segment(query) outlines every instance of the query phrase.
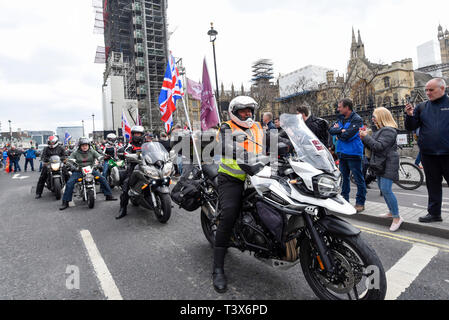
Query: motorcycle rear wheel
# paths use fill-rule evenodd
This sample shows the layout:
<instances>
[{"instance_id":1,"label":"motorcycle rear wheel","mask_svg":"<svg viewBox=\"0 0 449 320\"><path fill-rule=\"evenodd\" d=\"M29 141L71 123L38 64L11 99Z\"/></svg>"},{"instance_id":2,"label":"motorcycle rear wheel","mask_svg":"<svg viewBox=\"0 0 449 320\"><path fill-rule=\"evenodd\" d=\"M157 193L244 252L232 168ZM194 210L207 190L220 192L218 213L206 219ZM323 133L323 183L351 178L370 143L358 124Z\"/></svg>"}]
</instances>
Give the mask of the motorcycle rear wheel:
<instances>
[{"instance_id":1,"label":"motorcycle rear wheel","mask_svg":"<svg viewBox=\"0 0 449 320\"><path fill-rule=\"evenodd\" d=\"M167 223L170 218L171 214L171 199L169 194L156 194L156 196L157 208L154 208L154 212L156 217L159 222L164 224Z\"/></svg>"},{"instance_id":2,"label":"motorcycle rear wheel","mask_svg":"<svg viewBox=\"0 0 449 320\"><path fill-rule=\"evenodd\" d=\"M320 300L384 300L386 293L387 286L385 272L381 263L376 253L359 236L347 236L336 239L336 244L331 247L332 255L339 271L337 274L345 280L333 280L321 271L319 266L320 264L311 247L309 239L305 238L301 241L300 248L300 259L302 270L307 281L311 288Z\"/></svg>"}]
</instances>

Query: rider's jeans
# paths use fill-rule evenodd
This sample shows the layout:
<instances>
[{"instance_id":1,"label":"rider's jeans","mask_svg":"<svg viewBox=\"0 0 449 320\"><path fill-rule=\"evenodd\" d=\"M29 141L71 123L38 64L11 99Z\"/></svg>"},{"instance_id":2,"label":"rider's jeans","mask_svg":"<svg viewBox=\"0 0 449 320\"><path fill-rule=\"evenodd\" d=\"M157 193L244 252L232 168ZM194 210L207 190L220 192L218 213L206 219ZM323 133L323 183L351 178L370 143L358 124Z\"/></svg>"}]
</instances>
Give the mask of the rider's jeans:
<instances>
[{"instance_id":1,"label":"rider's jeans","mask_svg":"<svg viewBox=\"0 0 449 320\"><path fill-rule=\"evenodd\" d=\"M83 177L83 174L80 172L75 172L77 171L73 172L69 180L67 181L64 194L62 200L68 202L72 201L72 197L74 188L77 181L79 179ZM112 195L112 192L106 180L103 176L100 175L98 171L93 171L92 174L99 177L99 182L101 186L104 191L104 196Z\"/></svg>"},{"instance_id":2,"label":"rider's jeans","mask_svg":"<svg viewBox=\"0 0 449 320\"><path fill-rule=\"evenodd\" d=\"M107 178L108 173L109 169L109 162L105 160L104 162L103 169L103 177L106 178ZM103 186L101 184L100 191L101 192L105 193L104 192Z\"/></svg>"},{"instance_id":3,"label":"rider's jeans","mask_svg":"<svg viewBox=\"0 0 449 320\"><path fill-rule=\"evenodd\" d=\"M367 191L365 182L362 171L362 158L358 159L354 158L346 158L342 157L340 160L340 169L343 178L342 195L345 199L345 200L349 202L350 186L350 174L352 171L357 186L356 205L364 206L366 201L366 195Z\"/></svg>"},{"instance_id":4,"label":"rider's jeans","mask_svg":"<svg viewBox=\"0 0 449 320\"><path fill-rule=\"evenodd\" d=\"M103 169L103 175L106 179L107 177L107 176L109 168L109 162L105 160L104 162Z\"/></svg>"},{"instance_id":5,"label":"rider's jeans","mask_svg":"<svg viewBox=\"0 0 449 320\"><path fill-rule=\"evenodd\" d=\"M393 181L390 179L381 177L377 177L379 188L380 189L382 193L386 203L390 211L394 218L399 218L399 211L397 199L394 194L392 190Z\"/></svg>"}]
</instances>

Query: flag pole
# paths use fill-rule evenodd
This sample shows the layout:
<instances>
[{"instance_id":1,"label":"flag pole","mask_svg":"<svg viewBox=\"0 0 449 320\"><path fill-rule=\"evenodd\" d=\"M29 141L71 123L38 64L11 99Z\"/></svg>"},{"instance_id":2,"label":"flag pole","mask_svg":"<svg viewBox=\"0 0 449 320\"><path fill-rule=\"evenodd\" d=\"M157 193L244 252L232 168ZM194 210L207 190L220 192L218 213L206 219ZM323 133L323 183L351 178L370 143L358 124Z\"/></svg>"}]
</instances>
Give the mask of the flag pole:
<instances>
[{"instance_id":1,"label":"flag pole","mask_svg":"<svg viewBox=\"0 0 449 320\"><path fill-rule=\"evenodd\" d=\"M185 102L184 95L182 95L182 100L184 108L184 110L188 124L193 146L201 172L202 172L202 168L200 156L198 152L196 144L194 138L193 133L193 129L191 124L189 115L187 111L186 103Z\"/></svg>"}]
</instances>

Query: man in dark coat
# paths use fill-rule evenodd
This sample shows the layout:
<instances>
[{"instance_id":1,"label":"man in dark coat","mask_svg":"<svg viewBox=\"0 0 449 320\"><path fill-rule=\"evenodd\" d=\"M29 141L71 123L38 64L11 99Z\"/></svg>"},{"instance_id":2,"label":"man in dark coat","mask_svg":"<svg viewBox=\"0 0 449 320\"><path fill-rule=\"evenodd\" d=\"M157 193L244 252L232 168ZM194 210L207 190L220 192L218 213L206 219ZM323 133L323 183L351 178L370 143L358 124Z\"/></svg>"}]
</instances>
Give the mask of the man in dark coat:
<instances>
[{"instance_id":1,"label":"man in dark coat","mask_svg":"<svg viewBox=\"0 0 449 320\"><path fill-rule=\"evenodd\" d=\"M21 171L20 165L19 164L21 153L19 150L17 150L15 146L11 146L11 148L8 153L8 156L10 160L10 172L12 172L11 167L12 169L12 165L14 165L14 172L18 172Z\"/></svg>"},{"instance_id":2,"label":"man in dark coat","mask_svg":"<svg viewBox=\"0 0 449 320\"><path fill-rule=\"evenodd\" d=\"M405 121L405 126L407 130L412 131L420 128L418 143L422 156L422 164L424 169L429 198L428 205L428 215L419 219L421 223L441 222L442 192L442 183L443 177L449 184L449 98L445 92L446 88L446 84L444 80L439 77L428 82L426 86L426 91L429 101L422 103L415 108L408 103L405 110L407 114Z\"/></svg>"}]
</instances>

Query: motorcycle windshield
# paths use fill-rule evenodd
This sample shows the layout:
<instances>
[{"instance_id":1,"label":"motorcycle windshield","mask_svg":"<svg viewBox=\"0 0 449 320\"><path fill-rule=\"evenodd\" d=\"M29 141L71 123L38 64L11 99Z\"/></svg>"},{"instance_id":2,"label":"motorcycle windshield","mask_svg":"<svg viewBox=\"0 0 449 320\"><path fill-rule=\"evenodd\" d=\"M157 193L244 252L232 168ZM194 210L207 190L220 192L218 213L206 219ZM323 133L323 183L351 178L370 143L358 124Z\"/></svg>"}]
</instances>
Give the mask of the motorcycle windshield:
<instances>
[{"instance_id":1,"label":"motorcycle windshield","mask_svg":"<svg viewBox=\"0 0 449 320\"><path fill-rule=\"evenodd\" d=\"M155 164L158 160L159 161L167 162L169 158L169 155L163 145L158 142L150 142L143 145L142 146L142 156L149 165Z\"/></svg>"},{"instance_id":2,"label":"motorcycle windshield","mask_svg":"<svg viewBox=\"0 0 449 320\"><path fill-rule=\"evenodd\" d=\"M337 168L330 152L320 141L312 131L307 126L303 120L301 115L283 114L280 118L280 122L281 128L285 130L295 149L298 160L311 164L315 168L322 170L328 173L334 174Z\"/></svg>"},{"instance_id":3,"label":"motorcycle windshield","mask_svg":"<svg viewBox=\"0 0 449 320\"><path fill-rule=\"evenodd\" d=\"M58 155L54 155L50 157L50 163L60 163L60 157Z\"/></svg>"}]
</instances>

